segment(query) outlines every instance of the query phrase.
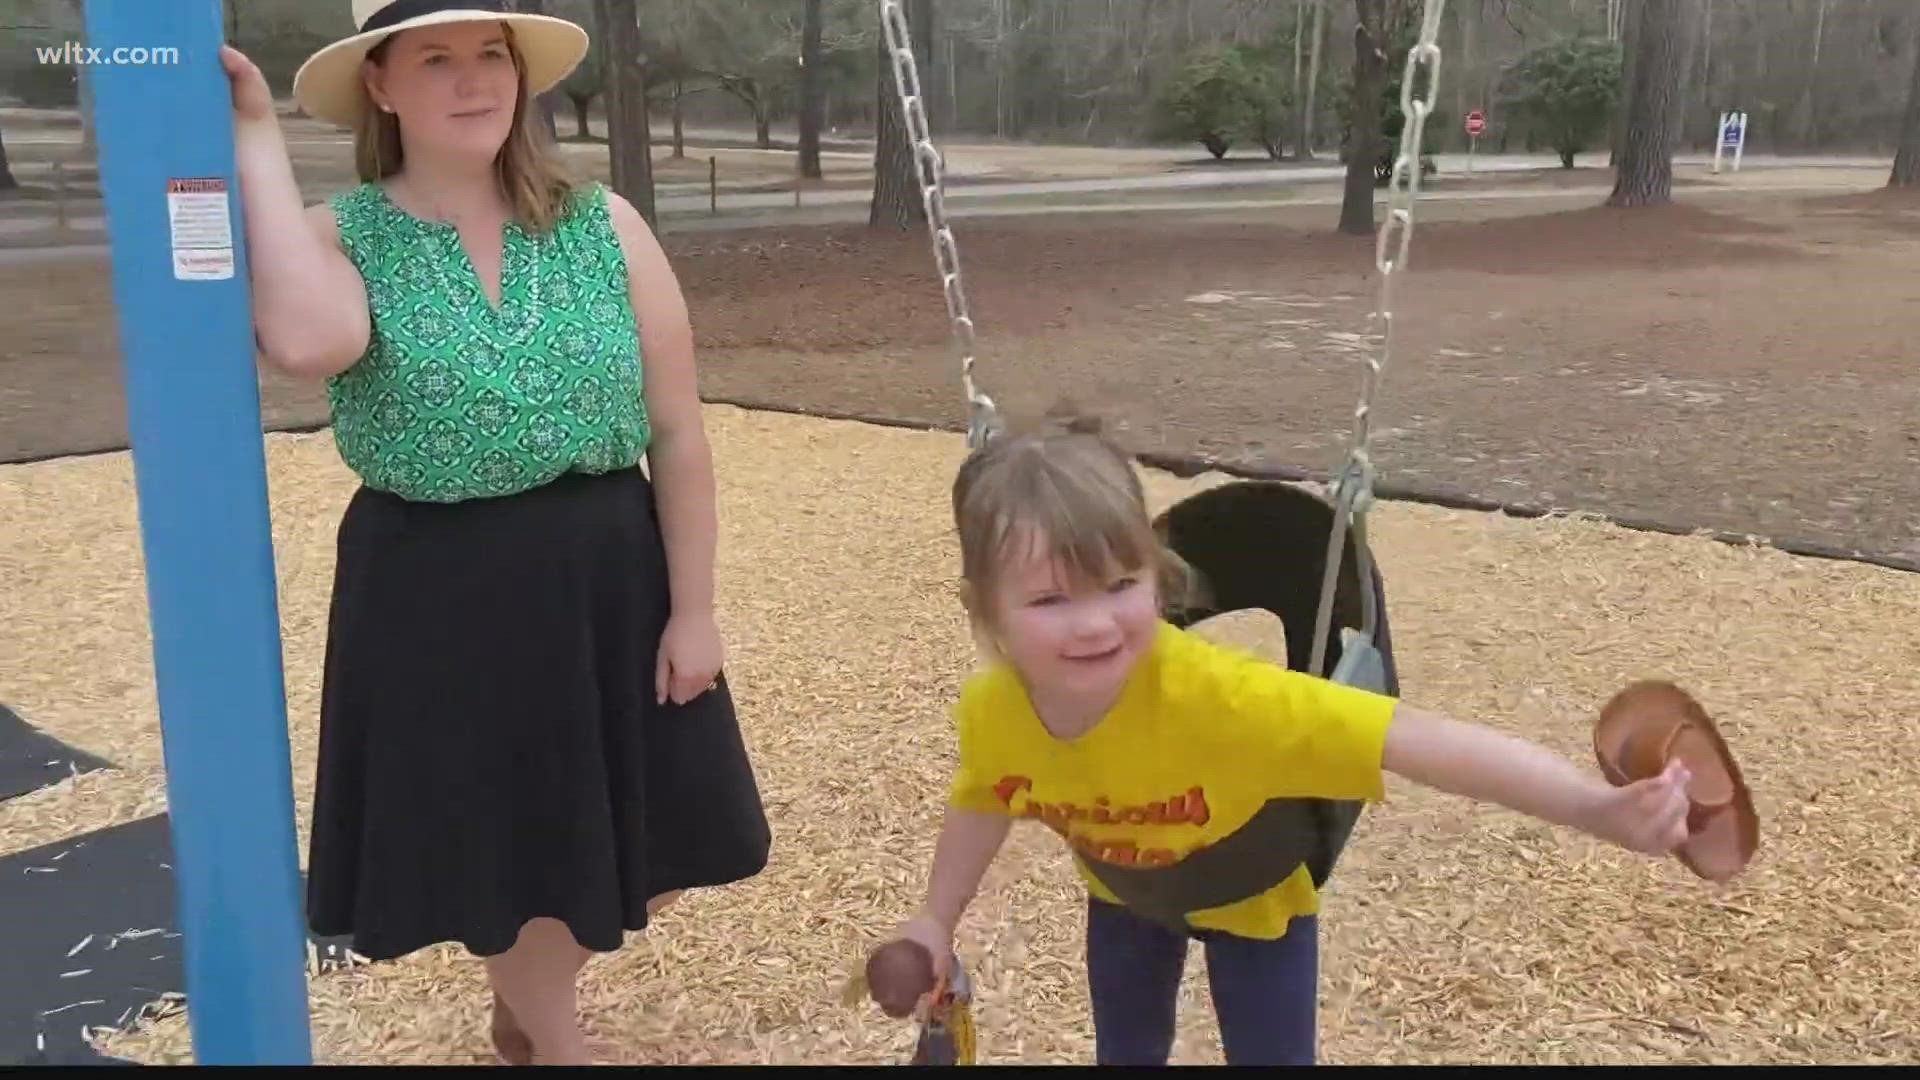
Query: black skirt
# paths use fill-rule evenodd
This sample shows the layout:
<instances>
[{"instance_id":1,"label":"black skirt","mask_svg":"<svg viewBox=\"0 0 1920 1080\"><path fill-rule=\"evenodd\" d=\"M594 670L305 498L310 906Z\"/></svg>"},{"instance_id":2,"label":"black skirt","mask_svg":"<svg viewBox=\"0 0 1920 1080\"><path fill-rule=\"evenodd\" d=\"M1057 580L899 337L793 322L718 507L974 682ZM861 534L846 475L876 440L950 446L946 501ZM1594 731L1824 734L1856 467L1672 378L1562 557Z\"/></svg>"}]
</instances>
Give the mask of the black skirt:
<instances>
[{"instance_id":1,"label":"black skirt","mask_svg":"<svg viewBox=\"0 0 1920 1080\"><path fill-rule=\"evenodd\" d=\"M637 467L604 476L571 474L525 494L453 504L419 503L363 487L352 499L340 525L322 698L307 899L310 928L322 936L352 935L354 950L371 959L393 958L435 943L456 942L482 957L508 950L527 919L562 919L584 947L604 953L621 947L624 931L646 928L648 899L673 890L729 884L757 875L767 864L771 834L725 680L684 704L655 704L653 665L669 612L667 565L651 483Z\"/></svg>"}]
</instances>

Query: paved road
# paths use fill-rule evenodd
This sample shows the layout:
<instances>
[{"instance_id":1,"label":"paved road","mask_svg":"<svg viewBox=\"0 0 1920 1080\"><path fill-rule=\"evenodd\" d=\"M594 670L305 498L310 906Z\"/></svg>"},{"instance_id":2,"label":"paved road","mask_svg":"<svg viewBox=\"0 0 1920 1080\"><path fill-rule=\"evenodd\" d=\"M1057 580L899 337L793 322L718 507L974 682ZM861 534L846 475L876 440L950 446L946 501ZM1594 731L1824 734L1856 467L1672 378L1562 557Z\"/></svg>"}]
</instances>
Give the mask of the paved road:
<instances>
[{"instance_id":1,"label":"paved road","mask_svg":"<svg viewBox=\"0 0 1920 1080\"><path fill-rule=\"evenodd\" d=\"M1135 176L1001 183L952 183L946 197L957 213L978 201L1081 194L1136 193L1163 191L1192 192L1220 189L1278 188L1337 181L1344 177L1344 166L1331 164L1241 168ZM708 214L709 197L704 190L694 193L666 193L656 200L661 215L726 222L729 212L795 209L790 192L724 193L720 201L723 212L717 219ZM1827 158L1811 159L1754 155L1743 161L1743 171L1819 167L1846 168L1877 167L1885 163L1875 158ZM1553 168L1559 161L1551 155L1506 155L1496 158L1479 158L1474 166L1475 175L1519 172ZM860 188L805 193L803 209L867 205L870 191ZM10 234L21 235L46 231L45 220L0 220L0 243ZM1466 170L1465 155L1435 155L1443 175L1462 175ZM1676 155L1675 166L1703 168L1711 163L1711 155ZM72 217L76 229L99 231L104 225L98 214Z\"/></svg>"},{"instance_id":2,"label":"paved road","mask_svg":"<svg viewBox=\"0 0 1920 1080\"><path fill-rule=\"evenodd\" d=\"M961 178L951 179L946 197L951 204L990 199L1119 192L1196 191L1222 188L1261 188L1336 181L1344 176L1343 165L1234 168L1230 170L1064 180L965 183ZM719 204L727 211L793 208L792 192L723 192ZM702 186L691 192L664 190L655 200L661 214L704 214L710 207L709 195ZM872 199L870 190L859 188L807 192L803 197L806 206L866 205ZM1475 168L1483 173L1528 171L1549 167L1555 162L1548 158L1510 157L1495 161L1480 161ZM46 222L42 220L0 220L0 239L10 232L21 233L44 231ZM103 219L97 215L76 215L71 219L77 228L100 229Z\"/></svg>"},{"instance_id":3,"label":"paved road","mask_svg":"<svg viewBox=\"0 0 1920 1080\"><path fill-rule=\"evenodd\" d=\"M1219 196L1178 199L1123 199L1094 203L1003 203L992 199L950 200L949 215L954 218L1017 217L1136 212L1196 212L1257 210L1340 205L1341 196L1334 194L1324 196L1263 198L1228 198ZM832 205L810 205L798 211L792 210L790 199L779 208L755 213L685 213L673 215L667 228L674 234L754 227L809 226L862 222L866 219L865 196L858 200L838 200ZM1572 188L1493 187L1475 190L1423 191L1421 203L1484 201L1604 199L1610 187ZM0 247L0 267L28 265L62 259L105 254L109 249L104 242L92 241L56 246ZM1765 191L1787 194L1809 194L1865 190L1872 185L1838 178L1832 183L1801 182L1765 185ZM1688 197L1751 193L1759 188L1731 186L1689 189ZM98 225L86 231L98 235Z\"/></svg>"}]
</instances>

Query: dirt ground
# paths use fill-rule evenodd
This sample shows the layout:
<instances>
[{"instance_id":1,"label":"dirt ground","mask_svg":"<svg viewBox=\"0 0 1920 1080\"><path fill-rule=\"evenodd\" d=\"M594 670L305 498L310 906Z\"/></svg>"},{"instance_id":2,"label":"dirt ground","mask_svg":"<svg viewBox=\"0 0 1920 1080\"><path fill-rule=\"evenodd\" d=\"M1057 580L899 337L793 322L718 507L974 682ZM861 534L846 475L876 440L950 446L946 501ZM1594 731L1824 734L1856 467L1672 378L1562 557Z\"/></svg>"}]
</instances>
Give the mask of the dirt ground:
<instances>
[{"instance_id":1,"label":"dirt ground","mask_svg":"<svg viewBox=\"0 0 1920 1080\"><path fill-rule=\"evenodd\" d=\"M1434 203L1417 229L1409 274L1397 288L1395 350L1373 418L1381 484L1522 504L1561 507L1920 560L1920 388L1907 345L1920 305L1920 200L1885 195L1805 196L1772 191L1691 197L1670 208L1625 212L1595 207L1587 196L1508 203ZM957 226L966 284L981 334L980 378L1006 407L1037 410L1062 397L1107 414L1135 449L1210 456L1226 463L1323 471L1337 462L1357 396L1372 300L1372 240L1333 234L1328 207L1261 212L970 219ZM692 234L667 238L694 313L705 395L714 400L942 424L958 423L962 404L943 303L923 232L883 238L851 226ZM124 445L125 428L105 260L93 258L0 270L0 462ZM266 425L281 429L325 422L320 389L263 376Z\"/></svg>"},{"instance_id":2,"label":"dirt ground","mask_svg":"<svg viewBox=\"0 0 1920 1080\"><path fill-rule=\"evenodd\" d=\"M1625 213L1596 208L1431 224L1417 231L1410 277L1398 289L1395 356L1374 416L1383 482L1918 557L1916 383L1904 344L1920 293L1908 268L1920 246L1920 204L1775 196ZM1326 469L1336 461L1356 403L1371 294L1372 241L1331 235L1314 209L1259 228L1231 220L1139 222L1108 214L1096 230L1043 221L963 227L961 245L983 341L980 376L1005 405L1036 409L1063 395L1120 420L1136 448L1206 455L1229 462ZM679 263L699 295L752 297L744 321L697 308L712 347L704 375L709 394L734 400L957 422L961 406L941 302L920 237L882 255L815 240L804 288L784 289L735 259L686 255Z\"/></svg>"}]
</instances>

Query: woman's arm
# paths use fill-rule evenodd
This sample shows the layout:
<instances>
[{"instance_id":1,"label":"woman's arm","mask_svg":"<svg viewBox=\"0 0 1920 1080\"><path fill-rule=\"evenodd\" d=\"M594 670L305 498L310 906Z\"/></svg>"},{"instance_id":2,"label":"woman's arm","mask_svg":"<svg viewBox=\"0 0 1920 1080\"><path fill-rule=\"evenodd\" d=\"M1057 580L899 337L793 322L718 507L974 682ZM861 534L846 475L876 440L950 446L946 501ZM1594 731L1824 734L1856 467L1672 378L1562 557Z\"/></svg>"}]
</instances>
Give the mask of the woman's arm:
<instances>
[{"instance_id":1,"label":"woman's arm","mask_svg":"<svg viewBox=\"0 0 1920 1080\"><path fill-rule=\"evenodd\" d=\"M714 473L710 446L703 427L689 313L679 283L653 231L629 201L609 191L610 213L628 265L631 303L639 325L643 352L643 393L651 425L648 459L660 506L661 527L668 560L672 619L710 623L714 620L716 551L718 530ZM713 675L695 672L699 691Z\"/></svg>"},{"instance_id":2,"label":"woman's arm","mask_svg":"<svg viewBox=\"0 0 1920 1080\"><path fill-rule=\"evenodd\" d=\"M1677 764L1662 775L1620 789L1538 744L1486 727L1400 704L1386 733L1382 768L1420 784L1479 801L1495 803L1547 822L1580 830L1643 853L1664 854L1686 839L1686 772Z\"/></svg>"},{"instance_id":3,"label":"woman's arm","mask_svg":"<svg viewBox=\"0 0 1920 1080\"><path fill-rule=\"evenodd\" d=\"M223 47L221 56L234 88L235 156L241 191L257 344L268 363L291 375L307 378L326 378L349 368L365 353L372 330L364 282L338 245L331 212L324 204L304 209L280 129L258 69L237 50Z\"/></svg>"}]
</instances>

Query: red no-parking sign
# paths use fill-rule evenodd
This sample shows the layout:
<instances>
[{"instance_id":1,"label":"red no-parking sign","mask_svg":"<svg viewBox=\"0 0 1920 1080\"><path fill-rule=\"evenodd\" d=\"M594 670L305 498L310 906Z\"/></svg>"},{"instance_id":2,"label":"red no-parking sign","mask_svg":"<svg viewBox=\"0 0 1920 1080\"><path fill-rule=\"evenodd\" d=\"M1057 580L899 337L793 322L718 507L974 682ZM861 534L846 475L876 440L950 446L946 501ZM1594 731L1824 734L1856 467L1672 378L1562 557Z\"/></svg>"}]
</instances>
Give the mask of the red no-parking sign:
<instances>
[{"instance_id":1,"label":"red no-parking sign","mask_svg":"<svg viewBox=\"0 0 1920 1080\"><path fill-rule=\"evenodd\" d=\"M1471 136L1478 137L1484 132L1486 126L1485 115L1478 109L1472 111L1467 115L1465 123L1466 132Z\"/></svg>"}]
</instances>

